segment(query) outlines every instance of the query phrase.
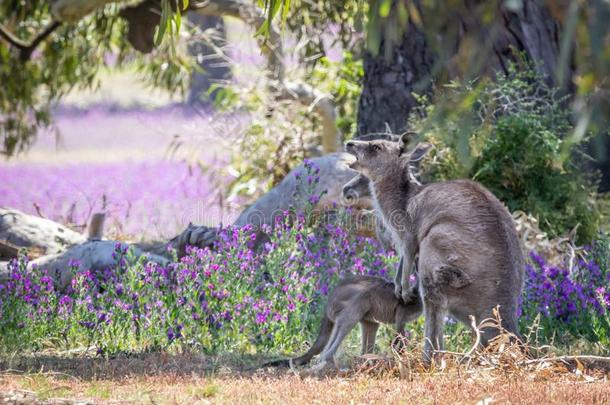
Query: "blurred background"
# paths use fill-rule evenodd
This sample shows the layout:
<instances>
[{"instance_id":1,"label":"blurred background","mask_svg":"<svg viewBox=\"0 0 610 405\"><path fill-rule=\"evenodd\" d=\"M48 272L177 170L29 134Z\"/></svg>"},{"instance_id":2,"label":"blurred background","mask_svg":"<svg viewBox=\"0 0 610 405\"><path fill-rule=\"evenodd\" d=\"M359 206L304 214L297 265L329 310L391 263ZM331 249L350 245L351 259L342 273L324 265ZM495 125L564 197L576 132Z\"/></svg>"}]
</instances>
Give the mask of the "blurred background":
<instances>
[{"instance_id":1,"label":"blurred background","mask_svg":"<svg viewBox=\"0 0 610 405\"><path fill-rule=\"evenodd\" d=\"M213 104L213 98L207 94L213 84L237 79L242 68L252 72L260 61L259 51L252 33L238 20L228 22L232 46L225 45L223 51L231 54L232 63L214 56L206 45L194 44L192 58L205 54L209 59L200 59L205 71L193 72L185 91L178 91L150 85L133 65L117 66L115 51L109 51L96 72L95 82L90 86L77 86L49 105L49 125L36 125L36 134L26 147L9 154L0 163L0 206L14 208L70 225L80 230L85 228L93 212L105 211L110 220L107 224L108 235L128 238L161 239L170 237L183 230L190 222L215 226L232 222L239 205L215 188L219 185L206 170L226 164L234 148L228 149L245 130L250 118L247 112L218 111ZM220 18L207 22L195 15L191 18L204 29L215 30Z\"/></svg>"},{"instance_id":2,"label":"blurred background","mask_svg":"<svg viewBox=\"0 0 610 405\"><path fill-rule=\"evenodd\" d=\"M191 222L204 225L230 224L239 210L275 185L302 159L337 151L346 139L368 133L414 131L436 147L422 166L422 178L427 181L469 177L484 183L514 211L523 211L537 219L542 230L554 237L575 231L581 243L589 242L600 228L607 227L610 142L608 136L610 45L608 1L515 0L479 1L292 1L107 1L56 0L23 2L14 0L0 4L0 127L4 159L0 163L0 206L12 207L83 229L93 211L107 211L110 236L155 239L171 237Z\"/></svg>"}]
</instances>

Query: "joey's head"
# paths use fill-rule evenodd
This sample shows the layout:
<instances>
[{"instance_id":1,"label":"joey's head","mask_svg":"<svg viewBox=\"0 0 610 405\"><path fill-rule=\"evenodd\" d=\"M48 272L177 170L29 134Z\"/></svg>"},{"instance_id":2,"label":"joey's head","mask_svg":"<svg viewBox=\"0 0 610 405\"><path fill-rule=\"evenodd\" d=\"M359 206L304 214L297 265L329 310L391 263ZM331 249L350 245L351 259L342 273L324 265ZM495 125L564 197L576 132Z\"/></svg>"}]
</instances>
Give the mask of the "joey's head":
<instances>
[{"instance_id":1,"label":"joey's head","mask_svg":"<svg viewBox=\"0 0 610 405\"><path fill-rule=\"evenodd\" d=\"M410 163L420 161L429 149L430 145L422 143L412 150L408 150L408 145L415 135L411 131L401 135L398 141L384 139L364 140L356 140L348 141L345 145L345 150L356 157L356 162L354 168L373 181L389 176L396 178L397 175L406 180L410 178L409 171Z\"/></svg>"},{"instance_id":2,"label":"joey's head","mask_svg":"<svg viewBox=\"0 0 610 405\"><path fill-rule=\"evenodd\" d=\"M395 316L397 322L402 323L408 323L413 321L418 318L421 314L423 310L423 305L420 297L418 296L412 299L411 301L406 303L400 300L396 308L396 312Z\"/></svg>"},{"instance_id":3,"label":"joey's head","mask_svg":"<svg viewBox=\"0 0 610 405\"><path fill-rule=\"evenodd\" d=\"M342 191L342 200L346 206L352 206L368 208L372 207L372 199L369 184L370 182L368 178L362 174L359 174L343 186Z\"/></svg>"}]
</instances>

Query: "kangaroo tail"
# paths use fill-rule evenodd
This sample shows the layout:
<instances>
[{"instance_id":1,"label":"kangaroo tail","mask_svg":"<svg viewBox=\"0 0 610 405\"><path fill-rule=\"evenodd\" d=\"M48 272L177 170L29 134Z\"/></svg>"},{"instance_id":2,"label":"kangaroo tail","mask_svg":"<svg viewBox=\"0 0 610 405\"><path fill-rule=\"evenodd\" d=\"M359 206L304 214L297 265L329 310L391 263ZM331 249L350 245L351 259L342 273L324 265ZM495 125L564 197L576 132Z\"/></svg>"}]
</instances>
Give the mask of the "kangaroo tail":
<instances>
[{"instance_id":1,"label":"kangaroo tail","mask_svg":"<svg viewBox=\"0 0 610 405\"><path fill-rule=\"evenodd\" d=\"M271 361L263 364L262 367L277 367L286 368L290 367L290 360L292 359L281 359L279 360Z\"/></svg>"},{"instance_id":2,"label":"kangaroo tail","mask_svg":"<svg viewBox=\"0 0 610 405\"><path fill-rule=\"evenodd\" d=\"M333 323L324 312L323 317L321 321L319 334L316 340L308 351L301 356L295 358L272 361L264 364L263 367L290 367L291 369L296 366L302 366L309 363L314 356L322 352L322 351L328 342L333 328Z\"/></svg>"}]
</instances>

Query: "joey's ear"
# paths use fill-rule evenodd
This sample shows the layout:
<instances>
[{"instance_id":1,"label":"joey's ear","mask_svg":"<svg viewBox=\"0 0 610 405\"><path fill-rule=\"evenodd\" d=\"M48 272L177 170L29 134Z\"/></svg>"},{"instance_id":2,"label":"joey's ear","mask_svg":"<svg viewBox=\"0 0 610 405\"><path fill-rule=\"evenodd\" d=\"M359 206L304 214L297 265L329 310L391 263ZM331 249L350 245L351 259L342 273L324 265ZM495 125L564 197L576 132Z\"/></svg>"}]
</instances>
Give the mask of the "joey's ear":
<instances>
[{"instance_id":1,"label":"joey's ear","mask_svg":"<svg viewBox=\"0 0 610 405\"><path fill-rule=\"evenodd\" d=\"M403 154L406 152L408 145L417 135L417 133L411 131L407 131L400 135L398 142L399 143L400 153Z\"/></svg>"},{"instance_id":2,"label":"joey's ear","mask_svg":"<svg viewBox=\"0 0 610 405\"><path fill-rule=\"evenodd\" d=\"M425 157L428 152L432 149L433 145L427 142L422 142L418 144L417 144L415 148L410 152L409 159L410 162L415 163L419 162Z\"/></svg>"}]
</instances>

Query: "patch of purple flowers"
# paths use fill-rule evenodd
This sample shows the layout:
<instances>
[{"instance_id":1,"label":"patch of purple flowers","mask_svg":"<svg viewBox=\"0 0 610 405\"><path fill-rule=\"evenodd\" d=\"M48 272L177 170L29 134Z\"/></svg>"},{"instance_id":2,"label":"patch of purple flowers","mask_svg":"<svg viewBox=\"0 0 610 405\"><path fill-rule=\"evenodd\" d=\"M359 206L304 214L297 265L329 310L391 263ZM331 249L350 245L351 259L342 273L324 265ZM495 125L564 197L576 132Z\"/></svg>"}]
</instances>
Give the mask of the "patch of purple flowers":
<instances>
[{"instance_id":1,"label":"patch of purple flowers","mask_svg":"<svg viewBox=\"0 0 610 405\"><path fill-rule=\"evenodd\" d=\"M545 332L552 331L569 332L576 337L585 337L593 341L607 340L610 335L610 272L600 267L590 252L583 258L576 260L570 269L568 263L563 266L554 266L547 263L544 258L532 251L526 270L524 293L522 301L522 318L525 323L532 322L536 318Z\"/></svg>"},{"instance_id":2,"label":"patch of purple flowers","mask_svg":"<svg viewBox=\"0 0 610 405\"><path fill-rule=\"evenodd\" d=\"M57 292L45 272L38 269L27 270L24 259L10 263L11 278L0 286L0 344L7 347L34 348L41 339L60 342L67 348L93 343L105 352L143 349L152 345L192 345L208 351L261 349L290 350L302 344L302 336L315 331L319 310L331 286L343 275L350 273L386 276L392 273L397 260L391 252L385 252L374 240L360 237L338 224L307 224L301 215L294 221L278 221L264 250L253 251L248 244L252 237L252 227L223 229L215 250L191 248L188 255L164 267L130 261L122 246L116 246L116 268L76 273L68 291ZM521 318L527 328L537 317L544 333L550 335L562 330L595 341L604 341L610 335L609 314L610 294L608 272L591 257L577 261L571 271L547 264L543 258L533 253L527 266Z\"/></svg>"},{"instance_id":3,"label":"patch of purple flowers","mask_svg":"<svg viewBox=\"0 0 610 405\"><path fill-rule=\"evenodd\" d=\"M289 350L301 344L303 333L314 331L318 310L330 288L339 277L348 273L387 275L395 265L396 258L382 249L374 239L360 237L336 224L307 224L303 214L289 219L287 212L270 231L270 241L257 252L250 247L253 233L252 227L222 229L214 250L190 248L188 255L164 267L136 262L130 259L123 245L117 245L115 252L116 267L102 270L76 273L68 291L58 292L43 272L27 269L24 260L10 262L11 280L0 288L0 343L10 347L32 347L38 339L57 340L70 347L93 343L107 352L129 349L141 349L151 345L189 344L209 350L229 349L270 348Z\"/></svg>"},{"instance_id":4,"label":"patch of purple flowers","mask_svg":"<svg viewBox=\"0 0 610 405\"><path fill-rule=\"evenodd\" d=\"M269 239L260 250L253 250L254 230L251 226L221 228L214 249L188 248L186 256L164 266L133 260L123 244L115 245L115 266L101 270L76 272L67 291L57 291L44 269L27 269L25 258L9 263L10 278L0 286L0 348L17 349L36 349L44 342L52 342L64 349L95 345L104 353L125 350L137 350L175 345L185 345L209 351L228 350L247 351L271 349L288 352L302 345L303 337L315 332L320 309L329 291L339 278L351 273L388 277L393 274L397 259L393 253L384 251L375 240L357 235L340 214L333 216L334 220L308 220L311 210L296 213L286 212L277 218L273 226L262 227ZM526 277L521 308L524 326L539 325L543 334L549 338L562 331L606 345L610 344L610 275L608 271L608 244L601 252L595 247L572 266L552 266L533 252L526 268ZM317 168L307 160L304 164L308 176L313 176L311 183L316 183Z\"/></svg>"}]
</instances>

